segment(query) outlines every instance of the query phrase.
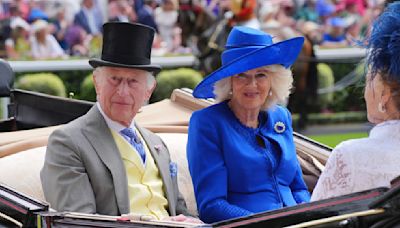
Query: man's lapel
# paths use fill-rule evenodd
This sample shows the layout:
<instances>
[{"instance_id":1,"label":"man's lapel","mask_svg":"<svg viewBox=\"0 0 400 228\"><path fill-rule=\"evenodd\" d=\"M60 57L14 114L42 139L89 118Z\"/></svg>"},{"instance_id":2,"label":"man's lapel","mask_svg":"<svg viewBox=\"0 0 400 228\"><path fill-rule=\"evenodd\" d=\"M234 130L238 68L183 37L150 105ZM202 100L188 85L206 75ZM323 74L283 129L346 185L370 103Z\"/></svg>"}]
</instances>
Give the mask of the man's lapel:
<instances>
[{"instance_id":1,"label":"man's lapel","mask_svg":"<svg viewBox=\"0 0 400 228\"><path fill-rule=\"evenodd\" d=\"M170 214L176 214L175 210L176 206L176 199L174 190L172 181L170 173L170 163L169 154L167 149L158 138L158 137L148 133L149 132L136 124L136 127L142 136L149 149L156 164L159 170L161 177L163 181L164 191L168 200Z\"/></svg>"},{"instance_id":2,"label":"man's lapel","mask_svg":"<svg viewBox=\"0 0 400 228\"><path fill-rule=\"evenodd\" d=\"M87 138L92 145L95 151L104 163L110 172L113 179L113 183L109 183L114 185L115 193L117 200L120 213L127 213L130 211L129 206L129 199L127 183L127 178L125 168L119 151L116 145L112 135L103 117L98 109L96 105L88 112L87 127L83 128L83 133Z\"/></svg>"}]
</instances>

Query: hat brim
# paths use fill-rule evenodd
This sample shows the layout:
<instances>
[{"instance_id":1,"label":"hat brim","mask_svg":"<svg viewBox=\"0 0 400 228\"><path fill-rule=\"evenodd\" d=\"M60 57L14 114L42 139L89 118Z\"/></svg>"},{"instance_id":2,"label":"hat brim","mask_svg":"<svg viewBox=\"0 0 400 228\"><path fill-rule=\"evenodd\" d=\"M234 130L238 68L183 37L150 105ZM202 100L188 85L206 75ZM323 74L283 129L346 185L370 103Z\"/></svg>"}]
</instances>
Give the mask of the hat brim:
<instances>
[{"instance_id":1,"label":"hat brim","mask_svg":"<svg viewBox=\"0 0 400 228\"><path fill-rule=\"evenodd\" d=\"M128 68L139 69L151 72L155 75L159 73L161 70L161 66L157 65L128 65L101 60L101 59L94 58L89 60L89 64L94 68L102 66L117 67Z\"/></svg>"},{"instance_id":2,"label":"hat brim","mask_svg":"<svg viewBox=\"0 0 400 228\"><path fill-rule=\"evenodd\" d=\"M250 70L269 65L279 64L287 68L293 64L297 58L302 48L304 41L304 37L297 37L255 50L232 61L224 65L213 72L201 81L196 87L193 92L193 96L197 98L214 98L215 96L213 92L214 83L224 78L228 77Z\"/></svg>"}]
</instances>

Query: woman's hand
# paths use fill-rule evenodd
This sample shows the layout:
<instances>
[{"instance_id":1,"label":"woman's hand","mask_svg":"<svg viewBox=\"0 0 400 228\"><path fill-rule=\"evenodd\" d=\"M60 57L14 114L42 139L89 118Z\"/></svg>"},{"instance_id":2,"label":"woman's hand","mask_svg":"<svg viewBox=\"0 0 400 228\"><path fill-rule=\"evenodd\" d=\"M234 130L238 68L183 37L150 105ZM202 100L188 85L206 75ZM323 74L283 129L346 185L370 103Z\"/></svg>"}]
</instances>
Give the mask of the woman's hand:
<instances>
[{"instance_id":1,"label":"woman's hand","mask_svg":"<svg viewBox=\"0 0 400 228\"><path fill-rule=\"evenodd\" d=\"M191 223L202 224L204 223L200 220L196 218L188 216L186 216L182 214L179 214L181 215L167 217L162 220L165 221L171 221L180 222Z\"/></svg>"}]
</instances>

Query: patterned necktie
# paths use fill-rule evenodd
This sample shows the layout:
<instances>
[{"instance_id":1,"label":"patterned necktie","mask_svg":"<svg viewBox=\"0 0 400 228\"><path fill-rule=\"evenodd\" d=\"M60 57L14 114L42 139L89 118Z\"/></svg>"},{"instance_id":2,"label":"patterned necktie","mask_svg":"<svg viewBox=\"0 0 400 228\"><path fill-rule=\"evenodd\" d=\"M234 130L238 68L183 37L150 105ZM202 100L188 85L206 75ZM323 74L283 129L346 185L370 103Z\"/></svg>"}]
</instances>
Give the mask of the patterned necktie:
<instances>
[{"instance_id":1,"label":"patterned necktie","mask_svg":"<svg viewBox=\"0 0 400 228\"><path fill-rule=\"evenodd\" d=\"M142 142L134 130L130 128L126 128L122 130L121 133L128 141L137 151L140 155L142 159L143 163L145 163L146 156L143 144Z\"/></svg>"}]
</instances>

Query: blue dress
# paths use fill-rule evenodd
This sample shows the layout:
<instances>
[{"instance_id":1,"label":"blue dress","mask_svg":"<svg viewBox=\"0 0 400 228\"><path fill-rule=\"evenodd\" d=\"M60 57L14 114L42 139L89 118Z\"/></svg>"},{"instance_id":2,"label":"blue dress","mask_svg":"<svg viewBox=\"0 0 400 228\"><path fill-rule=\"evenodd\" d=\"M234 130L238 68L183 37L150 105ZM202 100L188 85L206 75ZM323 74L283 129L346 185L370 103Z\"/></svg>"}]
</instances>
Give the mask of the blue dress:
<instances>
[{"instance_id":1,"label":"blue dress","mask_svg":"<svg viewBox=\"0 0 400 228\"><path fill-rule=\"evenodd\" d=\"M189 164L189 170L191 174L200 218L204 222L211 223L223 220L250 215L256 213L281 208L285 206L290 206L309 201L310 196L302 177L302 172L296 156L291 124L291 115L287 109L279 106L275 106L267 111L260 112L258 129L249 128L240 123L225 101L204 109L194 112L190 120L187 150L187 156Z\"/></svg>"}]
</instances>

